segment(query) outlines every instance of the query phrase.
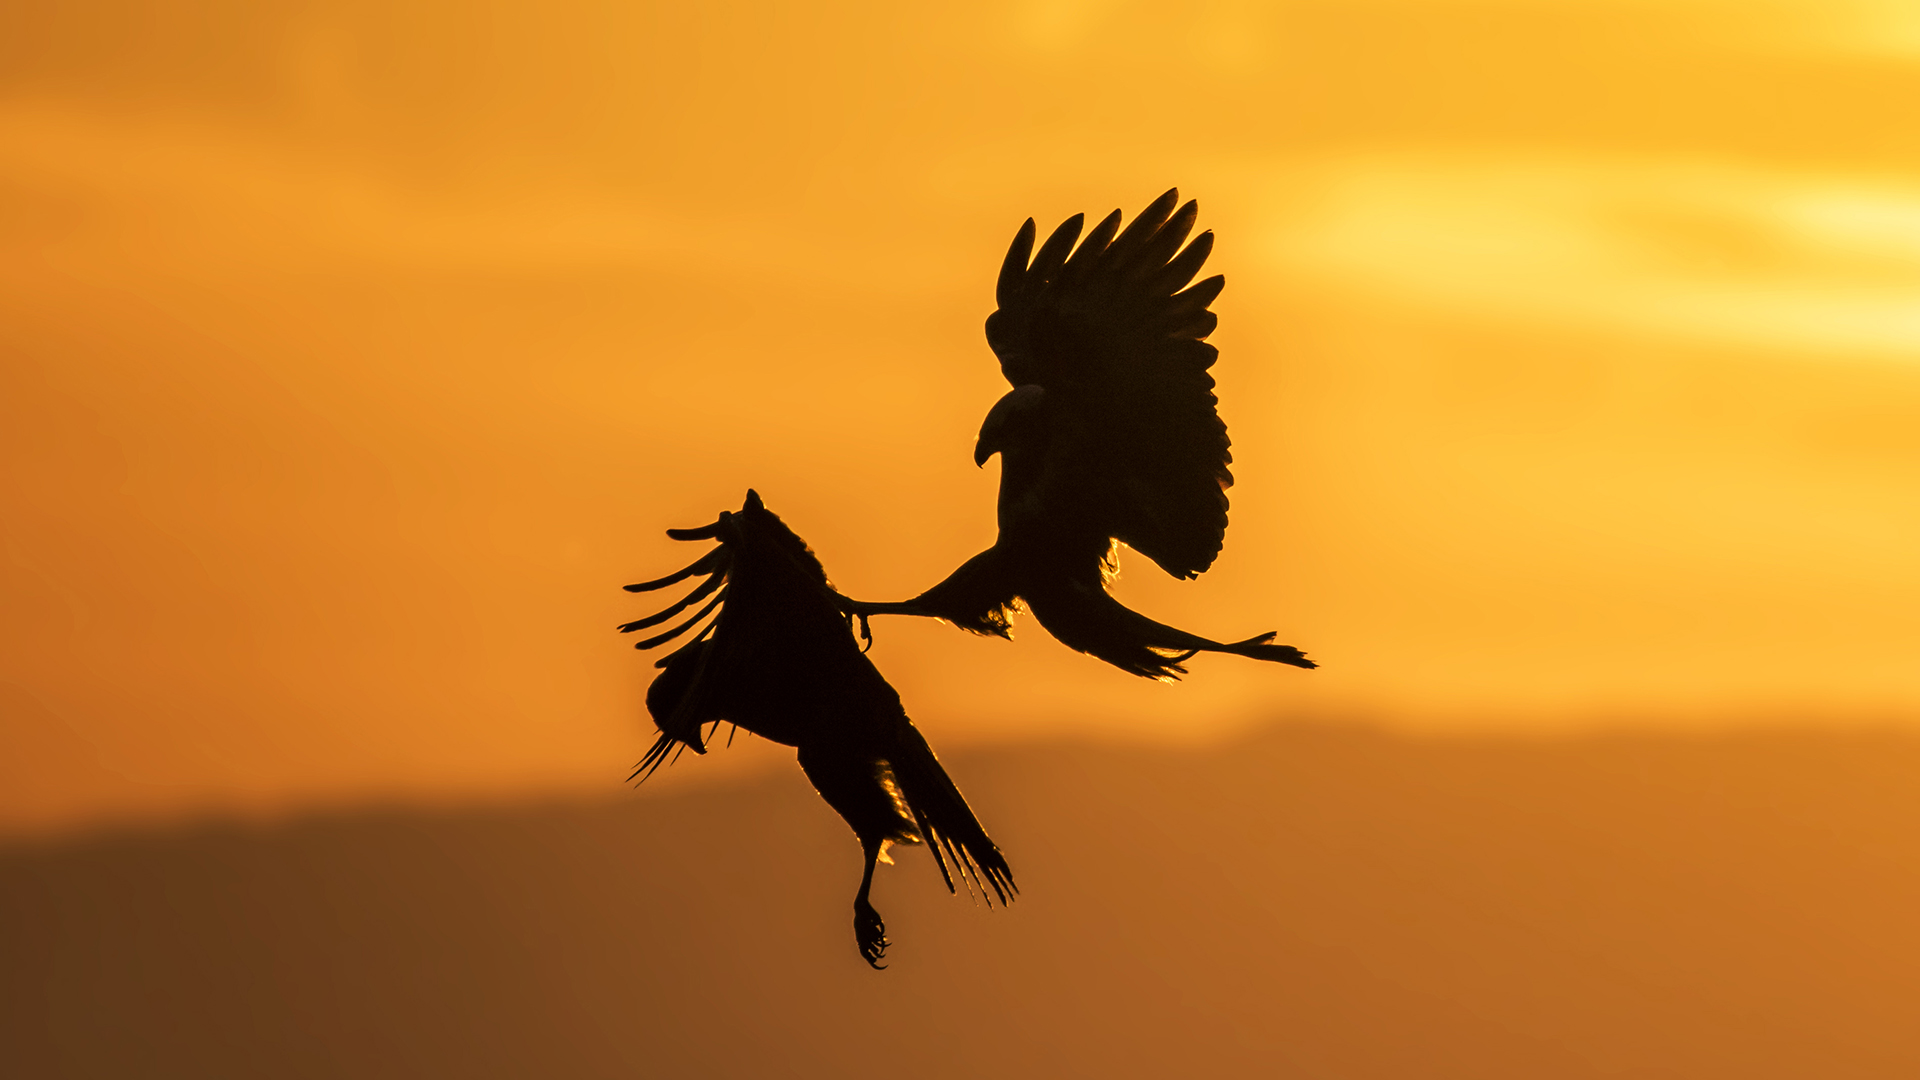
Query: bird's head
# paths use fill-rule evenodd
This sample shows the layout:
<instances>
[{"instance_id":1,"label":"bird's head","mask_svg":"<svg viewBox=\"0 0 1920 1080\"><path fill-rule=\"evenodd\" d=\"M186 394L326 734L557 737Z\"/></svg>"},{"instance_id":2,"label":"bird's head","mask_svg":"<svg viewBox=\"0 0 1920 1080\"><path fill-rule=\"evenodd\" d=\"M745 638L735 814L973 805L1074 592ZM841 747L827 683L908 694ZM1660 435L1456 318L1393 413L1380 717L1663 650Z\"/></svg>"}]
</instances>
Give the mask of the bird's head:
<instances>
[{"instance_id":1,"label":"bird's head","mask_svg":"<svg viewBox=\"0 0 1920 1080\"><path fill-rule=\"evenodd\" d=\"M977 466L983 467L987 460L994 455L1016 447L1027 440L1034 431L1039 411L1045 396L1044 388L1034 383L1017 387L1005 395L990 409L981 429L974 456Z\"/></svg>"}]
</instances>

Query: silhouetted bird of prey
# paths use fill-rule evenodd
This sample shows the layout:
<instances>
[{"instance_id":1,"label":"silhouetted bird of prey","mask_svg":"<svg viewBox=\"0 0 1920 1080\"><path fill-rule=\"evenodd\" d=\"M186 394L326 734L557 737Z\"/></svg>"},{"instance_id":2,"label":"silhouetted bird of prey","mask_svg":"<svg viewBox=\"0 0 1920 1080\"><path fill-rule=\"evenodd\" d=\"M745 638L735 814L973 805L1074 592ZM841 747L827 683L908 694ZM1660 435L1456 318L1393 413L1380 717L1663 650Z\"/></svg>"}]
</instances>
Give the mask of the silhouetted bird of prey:
<instances>
[{"instance_id":1,"label":"silhouetted bird of prey","mask_svg":"<svg viewBox=\"0 0 1920 1080\"><path fill-rule=\"evenodd\" d=\"M902 614L939 617L971 632L1009 637L1011 615L1022 600L1042 626L1063 643L1137 675L1166 678L1185 672L1180 664L1199 651L1223 652L1310 668L1316 666L1295 647L1271 644L1272 633L1226 644L1164 625L1122 606L1106 588L1116 568L1115 540L1129 545L1178 578L1194 578L1209 568L1221 549L1227 524L1230 448L1208 372L1218 351L1204 341L1218 321L1208 307L1225 283L1218 275L1188 287L1212 249L1211 231L1182 246L1194 226L1198 207L1168 190L1121 232L1117 209L1079 242L1083 216L1068 218L1034 254L1035 227L1031 218L1019 229L999 274L996 311L986 321L986 336L1013 388L990 409L980 433L974 459L981 466L996 452L1002 456L997 542L928 591L901 603L842 602L851 615Z\"/></svg>"},{"instance_id":2,"label":"silhouetted bird of prey","mask_svg":"<svg viewBox=\"0 0 1920 1080\"><path fill-rule=\"evenodd\" d=\"M956 875L1005 905L1017 891L1008 864L904 710L898 695L861 651L837 608L821 562L750 490L742 510L701 528L667 531L676 540L718 539L721 544L676 574L625 588L645 592L704 576L685 598L654 615L619 627L624 633L657 626L705 600L693 617L635 646L647 650L677 638L709 615L714 617L687 644L656 663L663 670L648 690L647 705L661 734L633 775L643 779L684 746L704 754L703 726L725 722L798 750L798 763L826 802L851 825L865 852L865 869L854 904L854 927L861 954L876 969L889 944L882 919L869 901L874 869L890 843L926 843L951 892Z\"/></svg>"}]
</instances>

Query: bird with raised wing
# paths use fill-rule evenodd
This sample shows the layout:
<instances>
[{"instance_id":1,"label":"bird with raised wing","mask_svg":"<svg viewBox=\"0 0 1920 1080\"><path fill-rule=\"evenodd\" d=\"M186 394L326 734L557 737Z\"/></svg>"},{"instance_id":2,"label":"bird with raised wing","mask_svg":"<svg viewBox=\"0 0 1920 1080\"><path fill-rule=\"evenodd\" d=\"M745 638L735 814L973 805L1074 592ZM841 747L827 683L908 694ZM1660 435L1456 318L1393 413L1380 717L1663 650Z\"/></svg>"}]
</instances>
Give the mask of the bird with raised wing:
<instances>
[{"instance_id":1,"label":"bird with raised wing","mask_svg":"<svg viewBox=\"0 0 1920 1080\"><path fill-rule=\"evenodd\" d=\"M661 734L633 774L642 780L686 747L703 754L722 721L796 749L799 765L825 801L847 821L861 844L866 864L853 907L856 940L863 958L878 969L889 945L883 920L869 899L875 870L890 844L926 844L951 892L957 878L993 902L1008 903L1017 892L1010 867L901 705L900 698L856 643L836 605L823 565L803 541L749 491L743 508L699 529L667 531L676 540L718 540L720 544L674 575L625 587L640 593L703 577L685 597L654 615L620 626L624 633L655 627L706 601L690 618L635 645L646 650L674 641L707 619L690 641L656 663L662 670L647 692L647 706Z\"/></svg>"},{"instance_id":2,"label":"bird with raised wing","mask_svg":"<svg viewBox=\"0 0 1920 1080\"><path fill-rule=\"evenodd\" d=\"M1217 325L1210 305L1225 283L1218 274L1189 286L1213 248L1210 230L1188 243L1198 206L1170 189L1122 230L1117 209L1081 238L1083 216L1071 216L1034 252L1035 224L1029 218L1015 237L998 277L996 310L986 321L986 336L1012 389L988 411L975 449L976 465L1001 455L997 541L932 588L904 602L876 603L841 598L841 610L862 620L881 613L938 617L970 632L1010 637L1010 619L1021 603L1060 642L1139 676L1173 679L1198 652L1221 652L1308 668L1316 666L1295 647L1272 643L1273 632L1225 643L1162 624L1122 605L1108 590L1118 565L1116 542L1142 553L1175 578L1191 579L1208 570L1221 550L1226 528L1231 454L1209 371L1219 353L1204 340Z\"/></svg>"}]
</instances>

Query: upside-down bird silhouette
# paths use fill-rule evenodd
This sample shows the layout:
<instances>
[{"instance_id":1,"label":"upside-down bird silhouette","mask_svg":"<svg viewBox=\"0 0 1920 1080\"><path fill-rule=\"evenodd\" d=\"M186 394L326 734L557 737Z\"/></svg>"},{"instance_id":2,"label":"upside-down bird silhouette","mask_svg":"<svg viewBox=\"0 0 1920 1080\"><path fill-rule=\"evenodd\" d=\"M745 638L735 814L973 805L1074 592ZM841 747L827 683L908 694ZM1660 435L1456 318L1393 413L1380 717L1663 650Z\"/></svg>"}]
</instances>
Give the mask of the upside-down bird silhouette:
<instances>
[{"instance_id":1,"label":"upside-down bird silhouette","mask_svg":"<svg viewBox=\"0 0 1920 1080\"><path fill-rule=\"evenodd\" d=\"M1183 247L1198 213L1170 189L1121 232L1117 209L1078 243L1084 217L1069 217L1034 254L1035 222L1026 220L1007 254L997 284L998 309L986 321L986 336L1013 388L990 409L978 438L975 464L1002 455L997 541L934 587L905 602L873 603L841 598L842 611L863 619L876 613L939 617L971 632L1010 637L1010 616L1022 600L1045 630L1063 643L1137 675L1171 679L1197 651L1222 652L1310 668L1316 666L1295 647L1271 644L1273 632L1226 644L1161 624L1122 605L1108 591L1118 541L1143 554L1176 578L1195 578L1211 566L1223 544L1231 482L1229 443L1208 371L1219 354L1205 339L1218 322L1209 306L1225 283L1218 275L1188 287L1212 249L1210 230Z\"/></svg>"},{"instance_id":2,"label":"upside-down bird silhouette","mask_svg":"<svg viewBox=\"0 0 1920 1080\"><path fill-rule=\"evenodd\" d=\"M1017 891L1008 864L907 714L898 695L859 648L836 607L822 564L807 546L749 490L743 508L701 528L667 532L678 540L718 539L720 545L674 575L625 587L634 592L657 590L694 577L706 577L686 597L652 616L620 626L622 633L657 626L706 599L693 617L635 646L646 650L676 639L712 613L713 619L687 644L656 663L663 670L647 691L647 706L661 734L633 775L643 779L686 746L705 754L704 725L725 722L796 749L799 765L822 797L852 828L864 850L865 868L854 904L854 929L862 957L877 969L889 945L883 921L869 900L874 871L890 843L926 843L951 892L958 878L1005 905Z\"/></svg>"}]
</instances>

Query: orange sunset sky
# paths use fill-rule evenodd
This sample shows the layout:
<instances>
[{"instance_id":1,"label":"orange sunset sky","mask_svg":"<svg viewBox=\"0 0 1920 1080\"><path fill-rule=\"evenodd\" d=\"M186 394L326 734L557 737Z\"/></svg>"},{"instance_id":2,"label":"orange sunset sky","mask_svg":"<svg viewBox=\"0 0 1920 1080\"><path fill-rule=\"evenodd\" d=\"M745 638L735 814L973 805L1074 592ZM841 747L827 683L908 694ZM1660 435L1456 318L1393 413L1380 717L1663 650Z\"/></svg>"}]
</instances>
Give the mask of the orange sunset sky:
<instances>
[{"instance_id":1,"label":"orange sunset sky","mask_svg":"<svg viewBox=\"0 0 1920 1080\"><path fill-rule=\"evenodd\" d=\"M1021 220L1139 207L1176 184L1218 234L1220 389L1238 476L1225 555L1199 582L1173 583L1139 558L1123 560L1122 597L1160 619L1223 637L1274 629L1324 664L1312 673L1202 656L1181 685L1147 684L1064 650L1028 622L1013 645L883 618L873 656L942 751L1038 738L1212 741L1276 721L1358 722L1428 734L1915 725L1920 707L1920 14L1890 0L1353 0L1165 5L1067 0L932 7L861 2L827 5L92 0L0 12L0 835L48 834L110 822L617 789L649 738L641 699L651 669L612 628L650 609L617 586L675 569L690 556L661 530L706 522L755 486L854 596L893 599L925 587L991 540L997 467L968 460L980 418L1005 387L980 331L999 258ZM783 755L762 743L661 774L669 786L773 766Z\"/></svg>"}]
</instances>

